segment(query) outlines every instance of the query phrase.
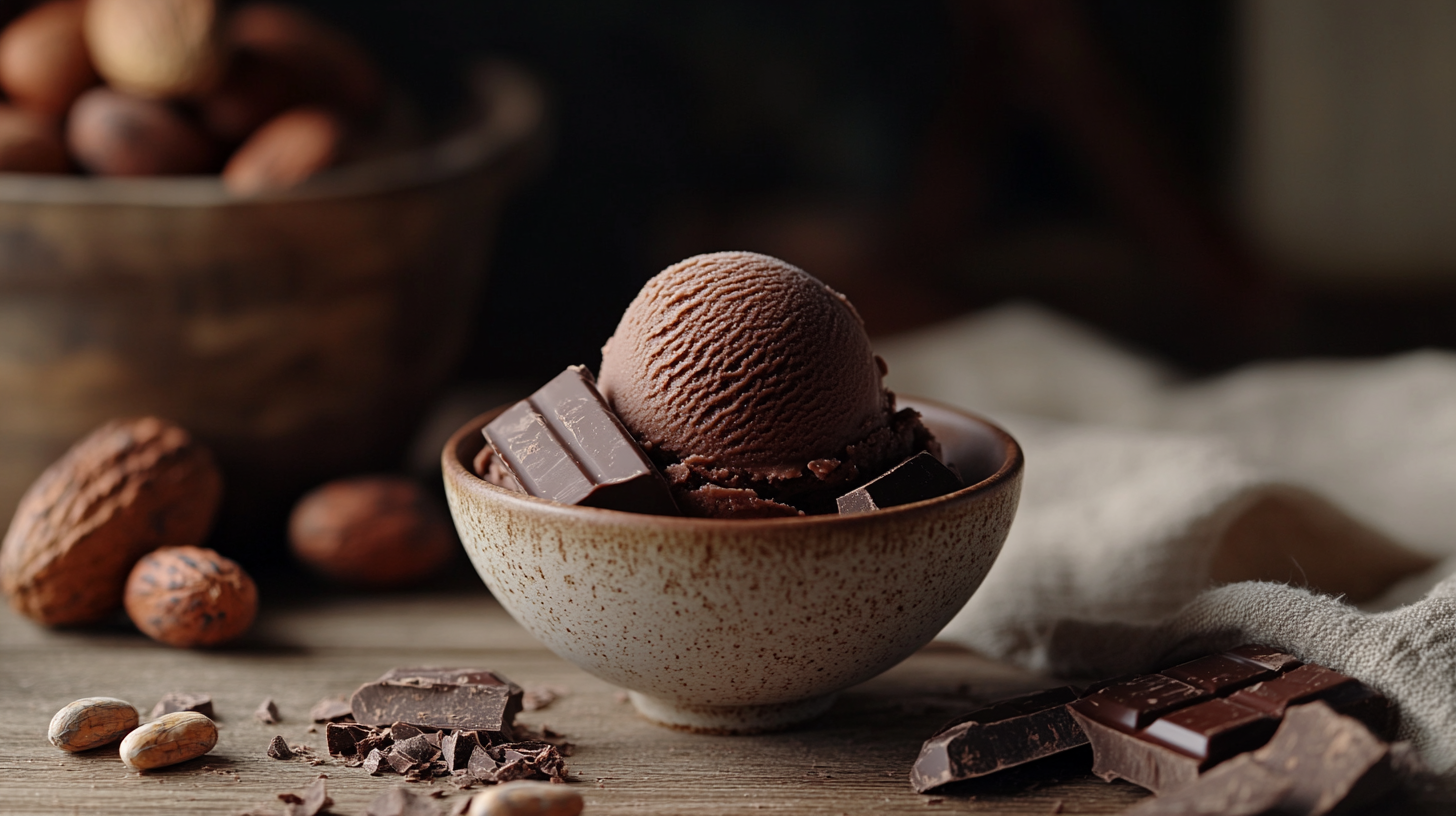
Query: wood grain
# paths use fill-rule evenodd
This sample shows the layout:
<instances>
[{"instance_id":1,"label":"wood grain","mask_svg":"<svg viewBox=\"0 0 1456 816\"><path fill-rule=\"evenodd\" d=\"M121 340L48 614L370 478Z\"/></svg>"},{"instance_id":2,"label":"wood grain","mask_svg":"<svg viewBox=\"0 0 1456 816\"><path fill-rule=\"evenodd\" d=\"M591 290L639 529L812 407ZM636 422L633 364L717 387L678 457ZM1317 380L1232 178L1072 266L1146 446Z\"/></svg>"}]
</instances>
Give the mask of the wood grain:
<instances>
[{"instance_id":1,"label":"wood grain","mask_svg":"<svg viewBox=\"0 0 1456 816\"><path fill-rule=\"evenodd\" d=\"M1062 782L1030 776L936 797L911 792L907 775L921 743L942 721L990 699L1035 688L1043 681L956 648L934 643L885 675L847 691L829 714L810 727L783 734L746 737L701 736L662 729L636 717L615 688L587 675L539 646L487 596L469 595L359 597L270 606L245 645L224 651L184 651L157 645L121 627L84 633L43 631L5 609L0 616L0 812L29 814L96 813L123 814L232 813L276 803L277 792L300 789L321 772L328 774L334 814L361 814L376 794L401 782L397 776L372 777L327 758L321 734L308 732L307 709L324 696L343 695L395 665L476 664L497 669L523 686L555 685L568 692L545 710L523 714L522 721L562 731L579 746L567 763L592 816L599 814L732 814L1116 813L1142 798L1146 792L1126 783L1106 784L1073 767ZM79 697L102 695L125 698L147 712L161 695L172 690L209 693L219 717L220 741L211 755L144 776L125 770L113 747L71 756L46 741L46 726L54 712ZM274 734L318 749L324 764L269 759L264 752ZM273 727L256 723L251 714L265 697L274 697L284 719ZM409 785L413 791L446 790L452 802L464 795L441 782Z\"/></svg>"}]
</instances>

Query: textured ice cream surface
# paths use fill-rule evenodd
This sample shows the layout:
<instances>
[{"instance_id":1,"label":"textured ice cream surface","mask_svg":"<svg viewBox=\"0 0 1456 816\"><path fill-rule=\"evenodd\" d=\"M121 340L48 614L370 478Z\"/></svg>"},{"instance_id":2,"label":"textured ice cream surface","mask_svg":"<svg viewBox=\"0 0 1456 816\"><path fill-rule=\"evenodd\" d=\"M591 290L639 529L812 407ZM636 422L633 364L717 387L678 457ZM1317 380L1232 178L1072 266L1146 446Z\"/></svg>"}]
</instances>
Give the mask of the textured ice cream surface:
<instances>
[{"instance_id":1,"label":"textured ice cream surface","mask_svg":"<svg viewBox=\"0 0 1456 816\"><path fill-rule=\"evenodd\" d=\"M680 507L693 515L746 518L834 511L835 497L922 450L939 451L915 411L895 411L894 396L883 388L884 364L873 352L859 315L843 296L800 269L769 256L743 252L722 252L688 258L652 278L629 306L604 349L599 386L615 412L669 479Z\"/></svg>"}]
</instances>

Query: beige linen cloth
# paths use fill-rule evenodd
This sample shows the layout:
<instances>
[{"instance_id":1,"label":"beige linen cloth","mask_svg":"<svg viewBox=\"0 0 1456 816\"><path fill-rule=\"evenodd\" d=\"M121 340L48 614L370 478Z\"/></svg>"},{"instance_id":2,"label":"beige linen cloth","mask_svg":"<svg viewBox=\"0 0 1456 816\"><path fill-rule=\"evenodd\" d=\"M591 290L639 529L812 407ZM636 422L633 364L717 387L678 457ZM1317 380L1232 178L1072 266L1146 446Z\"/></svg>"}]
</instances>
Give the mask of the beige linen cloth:
<instances>
[{"instance_id":1,"label":"beige linen cloth","mask_svg":"<svg viewBox=\"0 0 1456 816\"><path fill-rule=\"evenodd\" d=\"M892 389L969 408L1003 424L1023 444L1027 462L1022 502L1005 548L979 591L940 636L1022 666L1062 676L1109 676L1250 641L1268 644L1365 680L1396 702L1402 731L1435 771L1456 774L1456 354L1427 350L1374 361L1315 361L1259 364L1209 380L1181 383L1169 371L1064 318L1032 306L1013 304L879 344Z\"/></svg>"}]
</instances>

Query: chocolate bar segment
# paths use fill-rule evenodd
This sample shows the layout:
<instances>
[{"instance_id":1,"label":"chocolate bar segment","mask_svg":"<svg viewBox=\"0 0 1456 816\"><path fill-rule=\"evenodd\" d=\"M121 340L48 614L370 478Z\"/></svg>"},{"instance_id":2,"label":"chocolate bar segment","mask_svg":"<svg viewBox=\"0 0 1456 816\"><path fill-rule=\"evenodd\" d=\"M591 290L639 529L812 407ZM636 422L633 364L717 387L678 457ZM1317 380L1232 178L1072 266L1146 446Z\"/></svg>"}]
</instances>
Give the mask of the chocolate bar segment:
<instances>
[{"instance_id":1,"label":"chocolate bar segment","mask_svg":"<svg viewBox=\"0 0 1456 816\"><path fill-rule=\"evenodd\" d=\"M1142 728L1164 714L1191 704L1209 696L1208 692L1174 678L1156 674L1141 677L1119 684L1109 686L1074 703L1072 708L1088 718L1109 726L1129 730Z\"/></svg>"},{"instance_id":2,"label":"chocolate bar segment","mask_svg":"<svg viewBox=\"0 0 1456 816\"><path fill-rule=\"evenodd\" d=\"M415 668L390 670L377 681L362 686L354 693L351 703L355 719L366 725L382 726L402 722L435 729L459 729L511 734L514 718L521 709L522 689L499 675L482 669Z\"/></svg>"},{"instance_id":3,"label":"chocolate bar segment","mask_svg":"<svg viewBox=\"0 0 1456 816\"><path fill-rule=\"evenodd\" d=\"M1302 814L1313 816L1352 811L1375 800L1394 785L1391 746L1376 737L1361 722L1338 714L1323 701L1289 708L1273 739L1264 747L1226 762L1177 792L1144 801L1128 812L1128 816L1185 816L1221 814L1232 816L1261 816L1265 814Z\"/></svg>"},{"instance_id":4,"label":"chocolate bar segment","mask_svg":"<svg viewBox=\"0 0 1456 816\"><path fill-rule=\"evenodd\" d=\"M666 482L601 396L589 371L581 366L572 366L530 396L507 409L484 428L483 433L506 468L527 494L569 504L662 515L679 515Z\"/></svg>"},{"instance_id":5,"label":"chocolate bar segment","mask_svg":"<svg viewBox=\"0 0 1456 816\"><path fill-rule=\"evenodd\" d=\"M949 783L975 778L1051 756L1086 744L1087 739L1065 706L1078 696L1069 686L1008 699L978 710L949 723L925 743L911 772L911 785L921 793Z\"/></svg>"},{"instance_id":6,"label":"chocolate bar segment","mask_svg":"<svg viewBox=\"0 0 1456 816\"><path fill-rule=\"evenodd\" d=\"M1231 657L1252 662L1277 672L1284 672L1298 667L1303 664L1297 658L1273 648L1255 644L1247 644L1230 650L1224 654Z\"/></svg>"},{"instance_id":7,"label":"chocolate bar segment","mask_svg":"<svg viewBox=\"0 0 1456 816\"><path fill-rule=\"evenodd\" d=\"M1163 794L1186 787L1196 781L1203 772L1236 755L1258 748L1269 740L1287 710L1298 704L1320 699L1341 713L1352 715L1379 732L1390 716L1386 698L1353 678L1319 666L1302 664L1286 655L1260 647L1243 648L1185 663L1162 672L1110 684L1068 706L1094 748L1093 772L1106 780L1121 778ZM1281 674L1271 666L1287 667Z\"/></svg>"},{"instance_id":8,"label":"chocolate bar segment","mask_svg":"<svg viewBox=\"0 0 1456 816\"><path fill-rule=\"evenodd\" d=\"M838 513L843 514L863 513L883 508L912 503L943 495L963 488L962 482L954 472L928 452L921 452L903 462L877 478L837 499Z\"/></svg>"}]
</instances>

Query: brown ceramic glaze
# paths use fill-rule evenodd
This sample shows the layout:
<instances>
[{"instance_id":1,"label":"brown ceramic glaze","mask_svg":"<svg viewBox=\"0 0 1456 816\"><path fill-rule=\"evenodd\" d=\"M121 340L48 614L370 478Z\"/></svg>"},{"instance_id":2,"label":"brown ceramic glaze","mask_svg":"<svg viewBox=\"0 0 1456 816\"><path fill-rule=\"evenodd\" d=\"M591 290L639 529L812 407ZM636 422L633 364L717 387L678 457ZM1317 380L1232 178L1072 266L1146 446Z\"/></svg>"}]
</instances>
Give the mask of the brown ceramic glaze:
<instances>
[{"instance_id":1,"label":"brown ceramic glaze","mask_svg":"<svg viewBox=\"0 0 1456 816\"><path fill-rule=\"evenodd\" d=\"M479 574L507 610L550 649L596 676L632 690L637 710L658 723L701 731L736 733L778 729L823 713L837 692L894 666L933 638L974 593L997 556L1015 515L1024 463L1018 444L1002 430L969 414L922 400L901 400L919 411L971 486L931 500L865 514L740 521L652 516L560 504L495 487L471 473L470 464L485 443L480 430L499 410L476 417L449 440L442 456L445 485L457 530Z\"/></svg>"}]
</instances>

